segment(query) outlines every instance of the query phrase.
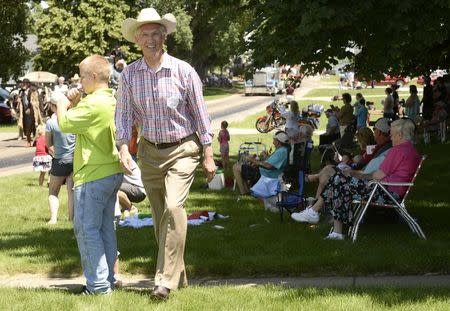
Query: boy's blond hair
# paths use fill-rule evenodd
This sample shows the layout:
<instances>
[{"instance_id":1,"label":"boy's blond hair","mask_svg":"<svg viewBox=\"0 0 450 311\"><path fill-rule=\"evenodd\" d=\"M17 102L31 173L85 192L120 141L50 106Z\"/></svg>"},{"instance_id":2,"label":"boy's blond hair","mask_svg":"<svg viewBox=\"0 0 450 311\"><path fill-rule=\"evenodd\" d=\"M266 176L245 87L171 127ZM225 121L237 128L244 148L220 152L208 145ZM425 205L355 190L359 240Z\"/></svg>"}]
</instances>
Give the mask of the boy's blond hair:
<instances>
[{"instance_id":1,"label":"boy's blond hair","mask_svg":"<svg viewBox=\"0 0 450 311\"><path fill-rule=\"evenodd\" d=\"M111 72L111 66L108 60L104 57L100 55L96 54L95 54L85 58L80 64L79 66L87 66L87 71L91 73L95 73L98 77L99 81L108 83L110 78Z\"/></svg>"}]
</instances>

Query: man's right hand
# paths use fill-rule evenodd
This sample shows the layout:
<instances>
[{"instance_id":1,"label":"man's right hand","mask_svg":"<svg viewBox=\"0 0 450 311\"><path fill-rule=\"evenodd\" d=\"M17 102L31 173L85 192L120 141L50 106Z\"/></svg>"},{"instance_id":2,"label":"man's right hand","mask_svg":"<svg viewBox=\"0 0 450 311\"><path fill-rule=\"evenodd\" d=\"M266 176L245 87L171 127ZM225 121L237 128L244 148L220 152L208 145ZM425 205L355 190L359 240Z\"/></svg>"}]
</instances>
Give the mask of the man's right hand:
<instances>
[{"instance_id":1,"label":"man's right hand","mask_svg":"<svg viewBox=\"0 0 450 311\"><path fill-rule=\"evenodd\" d=\"M120 159L120 163L124 171L124 173L128 175L132 175L132 160L133 162L131 155L128 150L128 146L126 144L122 144L124 145L120 146L119 155Z\"/></svg>"}]
</instances>

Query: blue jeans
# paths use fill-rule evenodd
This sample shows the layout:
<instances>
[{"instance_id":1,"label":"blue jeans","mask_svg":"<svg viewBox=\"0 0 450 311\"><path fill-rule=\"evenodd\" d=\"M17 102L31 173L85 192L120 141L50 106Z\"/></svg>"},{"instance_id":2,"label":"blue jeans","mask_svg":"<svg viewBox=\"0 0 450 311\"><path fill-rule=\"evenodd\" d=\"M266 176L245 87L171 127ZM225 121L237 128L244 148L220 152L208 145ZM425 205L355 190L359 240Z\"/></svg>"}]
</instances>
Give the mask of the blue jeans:
<instances>
[{"instance_id":1,"label":"blue jeans","mask_svg":"<svg viewBox=\"0 0 450 311\"><path fill-rule=\"evenodd\" d=\"M115 282L113 267L117 256L117 244L113 221L114 219L114 209L118 190L122 182L123 174L116 174L77 186L74 190L74 230L81 258L81 262L84 274L87 280L87 289L94 293L109 293Z\"/></svg>"}]
</instances>

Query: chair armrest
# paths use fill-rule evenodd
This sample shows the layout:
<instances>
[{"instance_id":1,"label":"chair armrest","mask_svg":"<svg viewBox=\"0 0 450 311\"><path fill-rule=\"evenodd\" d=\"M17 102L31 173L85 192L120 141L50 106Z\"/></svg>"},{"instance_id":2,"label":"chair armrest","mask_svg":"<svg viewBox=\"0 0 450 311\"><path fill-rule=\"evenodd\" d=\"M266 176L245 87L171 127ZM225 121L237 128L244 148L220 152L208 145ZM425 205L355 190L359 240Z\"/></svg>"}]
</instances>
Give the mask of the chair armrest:
<instances>
[{"instance_id":1,"label":"chair armrest","mask_svg":"<svg viewBox=\"0 0 450 311\"><path fill-rule=\"evenodd\" d=\"M381 181L371 180L370 182L369 180L368 186L371 186L377 184L385 186L407 186L405 187L413 186L414 184L410 182L389 182Z\"/></svg>"}]
</instances>

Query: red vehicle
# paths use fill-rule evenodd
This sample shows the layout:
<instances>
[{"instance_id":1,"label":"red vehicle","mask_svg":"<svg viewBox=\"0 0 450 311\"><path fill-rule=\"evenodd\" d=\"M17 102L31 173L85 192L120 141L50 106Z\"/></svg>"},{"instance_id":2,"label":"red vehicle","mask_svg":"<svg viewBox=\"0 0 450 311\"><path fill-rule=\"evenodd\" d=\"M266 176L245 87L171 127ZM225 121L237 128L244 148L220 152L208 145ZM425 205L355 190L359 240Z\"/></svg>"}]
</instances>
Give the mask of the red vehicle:
<instances>
[{"instance_id":1,"label":"red vehicle","mask_svg":"<svg viewBox=\"0 0 450 311\"><path fill-rule=\"evenodd\" d=\"M441 77L447 74L447 71L445 70L436 70L429 75L431 79L431 85L434 85L435 80L439 77ZM418 76L417 83L421 85L422 85L425 83L424 78L424 76L420 76L419 78Z\"/></svg>"},{"instance_id":2,"label":"red vehicle","mask_svg":"<svg viewBox=\"0 0 450 311\"><path fill-rule=\"evenodd\" d=\"M367 88L368 86L372 86L372 87L376 85L381 86L386 85L384 86L389 86L394 84L400 87L404 86L410 82L410 78L409 77L397 76L384 75L383 79L378 81L374 80L370 81L370 80L364 78L360 79L355 79L355 83L358 87L358 83L361 86L358 88ZM357 82L360 81L362 82Z\"/></svg>"},{"instance_id":3,"label":"red vehicle","mask_svg":"<svg viewBox=\"0 0 450 311\"><path fill-rule=\"evenodd\" d=\"M410 80L408 77L396 76L385 75L383 80L375 82L375 85L390 85L394 84L401 87L402 86L407 84L411 81Z\"/></svg>"}]
</instances>

